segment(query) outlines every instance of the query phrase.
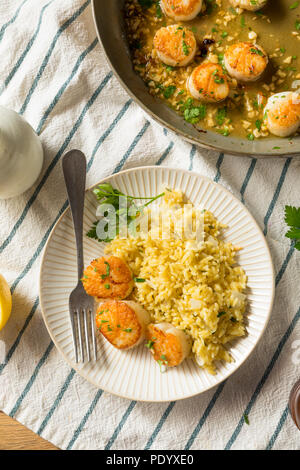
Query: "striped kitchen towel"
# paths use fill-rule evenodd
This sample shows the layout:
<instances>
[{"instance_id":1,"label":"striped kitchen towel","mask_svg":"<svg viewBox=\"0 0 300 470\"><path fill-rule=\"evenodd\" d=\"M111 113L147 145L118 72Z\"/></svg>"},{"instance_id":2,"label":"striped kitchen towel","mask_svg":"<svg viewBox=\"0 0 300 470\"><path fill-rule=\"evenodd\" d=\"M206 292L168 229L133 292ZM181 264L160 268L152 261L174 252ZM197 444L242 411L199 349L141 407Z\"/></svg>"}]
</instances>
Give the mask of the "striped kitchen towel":
<instances>
[{"instance_id":1,"label":"striped kitchen towel","mask_svg":"<svg viewBox=\"0 0 300 470\"><path fill-rule=\"evenodd\" d=\"M44 167L39 179L33 187L20 197L0 202L0 270L10 283L13 295L13 313L7 325L0 333L0 409L62 449L300 449L300 439L287 408L289 392L299 375L300 351L300 291L299 286L300 254L284 235L284 208L286 204L299 205L300 159L294 158L261 160L253 158L239 158L197 148L182 140L153 121L128 96L112 73L96 37L89 0L2 0L0 4L0 52L1 56L0 103L15 110L25 117L40 135L45 151ZM51 230L65 207L65 191L60 162L62 155L71 148L82 149L88 160L87 186L91 186L103 177L124 169L151 164L192 169L222 184L241 200L252 213L266 236L271 249L276 271L276 295L274 309L265 334L246 364L224 383L212 390L188 400L161 404L134 402L111 395L93 387L67 365L51 341L42 319L38 294L39 270L42 251Z\"/></svg>"}]
</instances>

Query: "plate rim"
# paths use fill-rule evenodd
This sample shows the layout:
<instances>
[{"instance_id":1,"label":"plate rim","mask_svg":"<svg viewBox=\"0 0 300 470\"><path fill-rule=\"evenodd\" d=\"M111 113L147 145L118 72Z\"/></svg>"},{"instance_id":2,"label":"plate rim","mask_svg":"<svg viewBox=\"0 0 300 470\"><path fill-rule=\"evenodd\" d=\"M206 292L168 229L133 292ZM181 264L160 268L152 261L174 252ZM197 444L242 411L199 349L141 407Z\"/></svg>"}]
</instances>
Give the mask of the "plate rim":
<instances>
[{"instance_id":1,"label":"plate rim","mask_svg":"<svg viewBox=\"0 0 300 470\"><path fill-rule=\"evenodd\" d=\"M249 358L263 337L271 316L274 304L275 292L275 273L274 266L269 246L262 231L254 217L248 209L237 197L221 184L214 181L210 178L197 172L175 167L149 165L145 166L136 167L125 170L106 176L91 186L85 189L85 194L91 191L97 186L118 175L122 175L128 173L133 173L137 171L149 170L153 170L157 171L161 169L165 169L169 171L174 171L192 175L206 180L214 186L219 187L238 203L247 214L253 222L262 241L271 267L272 284L272 288L269 307L264 325L257 338L254 344L249 350L239 365L227 374L225 378L214 384L207 386L204 390L184 396L177 397L177 396L166 399L142 399L117 393L115 391L102 387L85 374L83 370L79 369L76 364L72 363L58 344L52 332L46 316L44 312L44 308L42 290L42 277L43 267L46 257L47 248L51 241L55 231L62 220L70 210L70 205L65 209L56 222L49 235L43 250L40 264L39 279L39 295L42 317L49 335L55 346L64 359L66 363L82 377L97 388L121 398L142 402L153 403L162 403L172 401L179 401L194 397L206 392L218 386L234 374Z\"/></svg>"}]
</instances>

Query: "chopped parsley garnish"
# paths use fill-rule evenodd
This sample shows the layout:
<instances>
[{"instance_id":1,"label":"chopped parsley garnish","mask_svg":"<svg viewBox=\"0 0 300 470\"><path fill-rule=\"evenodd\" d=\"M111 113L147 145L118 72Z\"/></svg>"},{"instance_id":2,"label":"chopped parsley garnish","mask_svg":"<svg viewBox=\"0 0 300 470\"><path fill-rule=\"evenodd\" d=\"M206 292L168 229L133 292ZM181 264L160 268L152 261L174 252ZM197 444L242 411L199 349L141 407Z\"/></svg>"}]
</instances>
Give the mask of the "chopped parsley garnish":
<instances>
[{"instance_id":1,"label":"chopped parsley garnish","mask_svg":"<svg viewBox=\"0 0 300 470\"><path fill-rule=\"evenodd\" d=\"M167 71L173 71L175 68L174 67L169 65L163 64L166 68Z\"/></svg>"},{"instance_id":2,"label":"chopped parsley garnish","mask_svg":"<svg viewBox=\"0 0 300 470\"><path fill-rule=\"evenodd\" d=\"M291 5L290 5L289 9L294 10L292 9L296 9L299 5L299 2L297 1L295 2Z\"/></svg>"},{"instance_id":3,"label":"chopped parsley garnish","mask_svg":"<svg viewBox=\"0 0 300 470\"><path fill-rule=\"evenodd\" d=\"M149 340L146 344L146 346L148 349L152 349L154 344L154 341L153 340Z\"/></svg>"},{"instance_id":4,"label":"chopped parsley garnish","mask_svg":"<svg viewBox=\"0 0 300 470\"><path fill-rule=\"evenodd\" d=\"M261 130L262 122L261 120L257 119L255 123L256 128L260 131Z\"/></svg>"},{"instance_id":5,"label":"chopped parsley garnish","mask_svg":"<svg viewBox=\"0 0 300 470\"><path fill-rule=\"evenodd\" d=\"M169 86L164 89L163 95L166 99L170 98L174 94L176 90L176 86L172 85Z\"/></svg>"},{"instance_id":6,"label":"chopped parsley garnish","mask_svg":"<svg viewBox=\"0 0 300 470\"><path fill-rule=\"evenodd\" d=\"M259 49L257 48L250 48L250 51L255 54L262 56L264 56L263 52Z\"/></svg>"},{"instance_id":7,"label":"chopped parsley garnish","mask_svg":"<svg viewBox=\"0 0 300 470\"><path fill-rule=\"evenodd\" d=\"M220 311L217 315L218 318L226 314L226 312L224 311Z\"/></svg>"},{"instance_id":8,"label":"chopped parsley garnish","mask_svg":"<svg viewBox=\"0 0 300 470\"><path fill-rule=\"evenodd\" d=\"M288 239L289 238L294 241L295 245L294 245L296 249L300 251L300 207L296 208L297 207L290 206L286 205L288 206L285 206L285 221L286 223L289 227L289 229L285 235Z\"/></svg>"},{"instance_id":9,"label":"chopped parsley garnish","mask_svg":"<svg viewBox=\"0 0 300 470\"><path fill-rule=\"evenodd\" d=\"M297 19L295 23L295 27L297 31L300 31L300 20Z\"/></svg>"},{"instance_id":10,"label":"chopped parsley garnish","mask_svg":"<svg viewBox=\"0 0 300 470\"><path fill-rule=\"evenodd\" d=\"M223 63L224 59L224 53L223 55L222 53L218 55L218 63L221 64Z\"/></svg>"},{"instance_id":11,"label":"chopped parsley garnish","mask_svg":"<svg viewBox=\"0 0 300 470\"><path fill-rule=\"evenodd\" d=\"M214 78L215 83L219 84L223 84L224 82L224 78L220 77L216 75L215 80Z\"/></svg>"},{"instance_id":12,"label":"chopped parsley garnish","mask_svg":"<svg viewBox=\"0 0 300 470\"><path fill-rule=\"evenodd\" d=\"M223 31L221 35L222 38L226 38L228 36L228 32L224 31Z\"/></svg>"},{"instance_id":13,"label":"chopped parsley garnish","mask_svg":"<svg viewBox=\"0 0 300 470\"><path fill-rule=\"evenodd\" d=\"M184 104L182 108L183 113L184 115L184 119L188 122L192 124L196 124L206 116L206 107L203 103L198 106L193 106L193 102L194 102L192 98L189 98Z\"/></svg>"},{"instance_id":14,"label":"chopped parsley garnish","mask_svg":"<svg viewBox=\"0 0 300 470\"><path fill-rule=\"evenodd\" d=\"M248 415L246 413L243 415L245 423L248 425L250 424L249 421Z\"/></svg>"},{"instance_id":15,"label":"chopped parsley garnish","mask_svg":"<svg viewBox=\"0 0 300 470\"><path fill-rule=\"evenodd\" d=\"M190 47L183 39L182 44L183 51L186 56L189 55L189 51Z\"/></svg>"},{"instance_id":16,"label":"chopped parsley garnish","mask_svg":"<svg viewBox=\"0 0 300 470\"><path fill-rule=\"evenodd\" d=\"M225 129L217 129L218 132L224 136L228 136L230 133L228 128L223 128Z\"/></svg>"},{"instance_id":17,"label":"chopped parsley garnish","mask_svg":"<svg viewBox=\"0 0 300 470\"><path fill-rule=\"evenodd\" d=\"M162 10L160 4L160 3L158 0L156 3L156 17L160 19L161 19L163 15Z\"/></svg>"},{"instance_id":18,"label":"chopped parsley garnish","mask_svg":"<svg viewBox=\"0 0 300 470\"><path fill-rule=\"evenodd\" d=\"M253 141L255 137L254 136L252 133L250 133L247 135L247 139L251 141Z\"/></svg>"},{"instance_id":19,"label":"chopped parsley garnish","mask_svg":"<svg viewBox=\"0 0 300 470\"><path fill-rule=\"evenodd\" d=\"M239 321L234 317L232 317L230 318L231 322L236 323Z\"/></svg>"},{"instance_id":20,"label":"chopped parsley garnish","mask_svg":"<svg viewBox=\"0 0 300 470\"><path fill-rule=\"evenodd\" d=\"M221 126L223 125L227 115L227 108L226 106L222 108L219 108L216 114L216 121L219 126Z\"/></svg>"},{"instance_id":21,"label":"chopped parsley garnish","mask_svg":"<svg viewBox=\"0 0 300 470\"><path fill-rule=\"evenodd\" d=\"M107 289L110 289L110 284L106 284L103 286Z\"/></svg>"},{"instance_id":22,"label":"chopped parsley garnish","mask_svg":"<svg viewBox=\"0 0 300 470\"><path fill-rule=\"evenodd\" d=\"M218 69L216 69L213 73L212 75L214 76L214 82L218 84L222 84L224 83L224 79L222 76L221 78L218 72Z\"/></svg>"},{"instance_id":23,"label":"chopped parsley garnish","mask_svg":"<svg viewBox=\"0 0 300 470\"><path fill-rule=\"evenodd\" d=\"M204 105L199 105L201 106L189 108L185 110L184 115L185 120L190 123L195 124L197 123L205 117L206 113L206 106Z\"/></svg>"},{"instance_id":24,"label":"chopped parsley garnish","mask_svg":"<svg viewBox=\"0 0 300 470\"><path fill-rule=\"evenodd\" d=\"M110 272L110 266L108 262L106 261L104 261L104 263L106 266L106 274L102 274L101 277L103 279L107 278L109 276Z\"/></svg>"},{"instance_id":25,"label":"chopped parsley garnish","mask_svg":"<svg viewBox=\"0 0 300 470\"><path fill-rule=\"evenodd\" d=\"M159 364L161 372L164 372L165 368L168 364L168 363L167 359L165 355L161 355L160 359L157 360L158 365Z\"/></svg>"},{"instance_id":26,"label":"chopped parsley garnish","mask_svg":"<svg viewBox=\"0 0 300 470\"><path fill-rule=\"evenodd\" d=\"M136 277L135 276L134 281L138 283L142 283L146 282L146 279L142 278L138 278Z\"/></svg>"},{"instance_id":27,"label":"chopped parsley garnish","mask_svg":"<svg viewBox=\"0 0 300 470\"><path fill-rule=\"evenodd\" d=\"M244 28L246 23L245 22L245 18L242 14L240 22L242 28Z\"/></svg>"},{"instance_id":28,"label":"chopped parsley garnish","mask_svg":"<svg viewBox=\"0 0 300 470\"><path fill-rule=\"evenodd\" d=\"M128 333L132 332L132 328L126 328L128 329L124 329L123 331L128 332L130 332Z\"/></svg>"}]
</instances>

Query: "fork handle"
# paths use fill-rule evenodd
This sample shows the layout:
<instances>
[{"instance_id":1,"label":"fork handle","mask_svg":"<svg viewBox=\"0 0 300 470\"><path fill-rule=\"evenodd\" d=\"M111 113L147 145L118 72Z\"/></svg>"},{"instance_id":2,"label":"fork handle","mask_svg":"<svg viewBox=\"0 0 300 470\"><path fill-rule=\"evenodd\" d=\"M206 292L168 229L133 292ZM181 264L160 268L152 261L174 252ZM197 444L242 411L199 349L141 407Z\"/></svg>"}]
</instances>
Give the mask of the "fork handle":
<instances>
[{"instance_id":1,"label":"fork handle","mask_svg":"<svg viewBox=\"0 0 300 470\"><path fill-rule=\"evenodd\" d=\"M85 193L86 175L86 159L83 153L78 150L71 150L65 154L62 160L62 166L67 192L69 202L73 220L75 235L77 249L78 279L82 278L84 266L83 253L83 214Z\"/></svg>"}]
</instances>

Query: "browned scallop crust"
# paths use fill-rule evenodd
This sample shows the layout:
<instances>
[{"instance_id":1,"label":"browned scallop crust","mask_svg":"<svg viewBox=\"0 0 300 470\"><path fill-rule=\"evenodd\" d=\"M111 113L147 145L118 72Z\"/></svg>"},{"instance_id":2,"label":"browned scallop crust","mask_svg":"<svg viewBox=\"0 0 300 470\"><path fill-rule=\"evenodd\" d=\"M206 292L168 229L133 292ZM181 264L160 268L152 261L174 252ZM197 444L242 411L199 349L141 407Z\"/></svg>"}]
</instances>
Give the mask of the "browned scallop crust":
<instances>
[{"instance_id":1,"label":"browned scallop crust","mask_svg":"<svg viewBox=\"0 0 300 470\"><path fill-rule=\"evenodd\" d=\"M124 299L130 294L134 286L133 277L130 269L122 259L114 256L103 257L93 260L89 266L85 270L82 280L86 293L94 297L103 298Z\"/></svg>"},{"instance_id":2,"label":"browned scallop crust","mask_svg":"<svg viewBox=\"0 0 300 470\"><path fill-rule=\"evenodd\" d=\"M171 25L173 26L163 27L158 30L154 38L154 46L156 50L168 57L177 62L178 64L186 59L189 54L190 56L190 51L194 51L196 46L196 41L193 32L184 27L177 25Z\"/></svg>"},{"instance_id":3,"label":"browned scallop crust","mask_svg":"<svg viewBox=\"0 0 300 470\"><path fill-rule=\"evenodd\" d=\"M193 14L199 3L199 0L189 0L188 5L187 3L182 1L183 0L164 0L163 5L167 15L170 16L182 16L180 15L188 16L192 14Z\"/></svg>"},{"instance_id":4,"label":"browned scallop crust","mask_svg":"<svg viewBox=\"0 0 300 470\"><path fill-rule=\"evenodd\" d=\"M142 333L142 327L134 310L125 302L112 300L100 304L97 310L96 317L96 327L109 342L115 347L119 349L127 349L133 347L140 340Z\"/></svg>"},{"instance_id":5,"label":"browned scallop crust","mask_svg":"<svg viewBox=\"0 0 300 470\"><path fill-rule=\"evenodd\" d=\"M237 72L245 75L251 77L259 76L265 69L268 61L267 56L262 50L260 46L259 49L256 45L250 42L241 42L232 45L228 48L225 54L226 59L229 66Z\"/></svg>"},{"instance_id":6,"label":"browned scallop crust","mask_svg":"<svg viewBox=\"0 0 300 470\"><path fill-rule=\"evenodd\" d=\"M227 93L229 93L229 87L226 76L221 65L210 62L204 62L204 63L195 68L192 74L191 79L195 88L207 99L212 101L216 101L224 99L224 95L219 95L220 88L220 84L227 86ZM223 86L222 89L223 92Z\"/></svg>"},{"instance_id":7,"label":"browned scallop crust","mask_svg":"<svg viewBox=\"0 0 300 470\"><path fill-rule=\"evenodd\" d=\"M289 127L295 124L299 121L300 117L300 104L299 100L294 102L292 95L284 100L280 99L276 102L275 102L273 107L267 111L268 120L278 127Z\"/></svg>"},{"instance_id":8,"label":"browned scallop crust","mask_svg":"<svg viewBox=\"0 0 300 470\"><path fill-rule=\"evenodd\" d=\"M182 346L178 338L174 335L170 333L166 333L159 328L154 325L156 324L150 324L147 328L146 337L151 343L151 351L156 361L160 360L168 366L171 367L179 365L182 361L183 357L183 353Z\"/></svg>"}]
</instances>

